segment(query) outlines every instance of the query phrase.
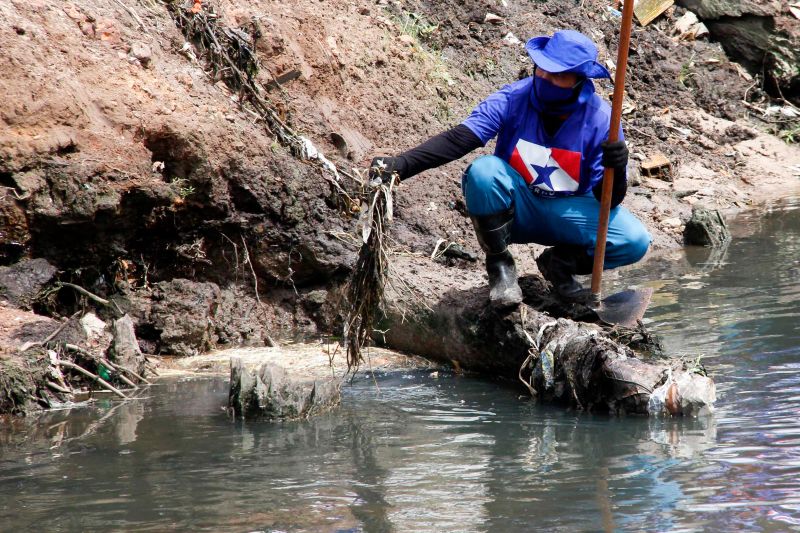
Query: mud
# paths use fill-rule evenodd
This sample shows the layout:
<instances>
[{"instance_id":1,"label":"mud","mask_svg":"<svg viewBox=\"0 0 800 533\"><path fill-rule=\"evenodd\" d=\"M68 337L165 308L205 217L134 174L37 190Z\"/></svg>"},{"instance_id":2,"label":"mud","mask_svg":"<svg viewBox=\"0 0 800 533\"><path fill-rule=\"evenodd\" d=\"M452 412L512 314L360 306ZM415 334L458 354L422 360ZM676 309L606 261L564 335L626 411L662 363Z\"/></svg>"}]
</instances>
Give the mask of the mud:
<instances>
[{"instance_id":1,"label":"mud","mask_svg":"<svg viewBox=\"0 0 800 533\"><path fill-rule=\"evenodd\" d=\"M14 306L24 310L31 310L34 303L44 289L54 278L56 274L56 268L49 264L45 259L39 258L27 261L23 261L8 267L0 266L0 301L5 301Z\"/></svg>"}]
</instances>

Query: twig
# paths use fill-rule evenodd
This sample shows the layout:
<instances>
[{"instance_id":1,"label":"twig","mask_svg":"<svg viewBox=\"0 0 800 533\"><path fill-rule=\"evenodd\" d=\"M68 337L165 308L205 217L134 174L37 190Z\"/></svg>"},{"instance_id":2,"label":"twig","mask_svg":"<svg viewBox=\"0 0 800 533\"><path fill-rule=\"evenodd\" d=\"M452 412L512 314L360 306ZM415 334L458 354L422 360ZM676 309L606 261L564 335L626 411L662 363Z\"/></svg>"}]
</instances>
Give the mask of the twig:
<instances>
[{"instance_id":1,"label":"twig","mask_svg":"<svg viewBox=\"0 0 800 533\"><path fill-rule=\"evenodd\" d=\"M102 305L113 308L120 315L124 315L124 314L115 301L110 301L100 297L77 285L65 282L59 282L57 287L66 287L71 288L77 292Z\"/></svg>"},{"instance_id":2,"label":"twig","mask_svg":"<svg viewBox=\"0 0 800 533\"><path fill-rule=\"evenodd\" d=\"M93 358L94 356L86 350L76 345L68 343L65 343L64 346L65 349L75 352L89 358Z\"/></svg>"},{"instance_id":3,"label":"twig","mask_svg":"<svg viewBox=\"0 0 800 533\"><path fill-rule=\"evenodd\" d=\"M13 193L14 197L18 200L25 200L31 197L31 193L29 192L22 196L19 195L16 189L17 188L5 186L0 186L0 189L4 189L9 190Z\"/></svg>"},{"instance_id":4,"label":"twig","mask_svg":"<svg viewBox=\"0 0 800 533\"><path fill-rule=\"evenodd\" d=\"M226 235L221 232L219 233L233 246L235 259L235 282L238 286L239 268L239 264L238 245Z\"/></svg>"},{"instance_id":5,"label":"twig","mask_svg":"<svg viewBox=\"0 0 800 533\"><path fill-rule=\"evenodd\" d=\"M239 237L241 237L244 249L244 263L248 265L253 278L254 288L256 299L259 305L262 305L260 298L258 287L258 279L256 275L245 239L243 235Z\"/></svg>"},{"instance_id":6,"label":"twig","mask_svg":"<svg viewBox=\"0 0 800 533\"><path fill-rule=\"evenodd\" d=\"M157 372L155 364L151 361L145 355L145 368L151 372L156 376L160 376L161 375ZM149 367L146 365L150 365Z\"/></svg>"},{"instance_id":7,"label":"twig","mask_svg":"<svg viewBox=\"0 0 800 533\"><path fill-rule=\"evenodd\" d=\"M142 21L138 16L133 9L124 4L121 0L114 0L119 5L133 17L139 25L142 30L145 30L146 28Z\"/></svg>"},{"instance_id":8,"label":"twig","mask_svg":"<svg viewBox=\"0 0 800 533\"><path fill-rule=\"evenodd\" d=\"M46 385L56 391L59 392L67 394L73 394L72 390L61 386L53 382L48 380L47 382L46 380Z\"/></svg>"},{"instance_id":9,"label":"twig","mask_svg":"<svg viewBox=\"0 0 800 533\"><path fill-rule=\"evenodd\" d=\"M67 361L57 360L56 364L61 366L72 369L92 379L108 390L125 399L129 399L126 395L97 375L83 368L76 364Z\"/></svg>"},{"instance_id":10,"label":"twig","mask_svg":"<svg viewBox=\"0 0 800 533\"><path fill-rule=\"evenodd\" d=\"M33 347L38 346L44 346L55 338L58 334L62 332L65 327L70 323L70 321L81 313L81 310L72 315L62 323L59 326L56 330L51 333L48 337L41 341L26 343L20 349L21 352L24 352Z\"/></svg>"},{"instance_id":11,"label":"twig","mask_svg":"<svg viewBox=\"0 0 800 533\"><path fill-rule=\"evenodd\" d=\"M77 285L71 283L61 282L57 285L71 288L74 290L96 302L102 305L107 306L111 305L109 301L100 297Z\"/></svg>"},{"instance_id":12,"label":"twig","mask_svg":"<svg viewBox=\"0 0 800 533\"><path fill-rule=\"evenodd\" d=\"M112 363L105 358L101 358L100 361L103 365L116 372L117 377L126 384L134 389L138 389L137 385L122 374L118 367L117 367Z\"/></svg>"},{"instance_id":13,"label":"twig","mask_svg":"<svg viewBox=\"0 0 800 533\"><path fill-rule=\"evenodd\" d=\"M519 371L518 376L520 381L529 391L532 397L537 397L538 393L531 383L523 378L523 371L527 368L529 364L537 355L532 347L528 352L528 356L522 364Z\"/></svg>"},{"instance_id":14,"label":"twig","mask_svg":"<svg viewBox=\"0 0 800 533\"><path fill-rule=\"evenodd\" d=\"M113 363L104 358L100 360L112 366L112 368L116 369L129 374L144 383L150 385L151 383L146 379L132 370L126 367L119 364Z\"/></svg>"}]
</instances>

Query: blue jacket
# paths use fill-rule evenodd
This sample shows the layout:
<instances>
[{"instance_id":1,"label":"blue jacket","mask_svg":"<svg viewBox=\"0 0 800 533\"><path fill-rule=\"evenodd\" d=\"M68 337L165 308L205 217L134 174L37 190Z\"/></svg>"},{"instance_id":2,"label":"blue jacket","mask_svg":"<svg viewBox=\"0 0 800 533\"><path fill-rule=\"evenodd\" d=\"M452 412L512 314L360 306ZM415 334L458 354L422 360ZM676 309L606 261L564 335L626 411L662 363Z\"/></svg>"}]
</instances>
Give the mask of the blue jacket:
<instances>
[{"instance_id":1,"label":"blue jacket","mask_svg":"<svg viewBox=\"0 0 800 533\"><path fill-rule=\"evenodd\" d=\"M602 150L600 144L607 140L610 127L610 106L595 93L594 85L590 80L586 80L578 100L580 104L569 116L553 136L546 134L541 116L534 106L533 77L528 78L505 86L481 102L463 123L485 144L497 136L495 155L507 162L522 175L533 193L546 197L564 196L585 194L602 180L604 169L601 163ZM621 129L619 140L624 140Z\"/></svg>"}]
</instances>

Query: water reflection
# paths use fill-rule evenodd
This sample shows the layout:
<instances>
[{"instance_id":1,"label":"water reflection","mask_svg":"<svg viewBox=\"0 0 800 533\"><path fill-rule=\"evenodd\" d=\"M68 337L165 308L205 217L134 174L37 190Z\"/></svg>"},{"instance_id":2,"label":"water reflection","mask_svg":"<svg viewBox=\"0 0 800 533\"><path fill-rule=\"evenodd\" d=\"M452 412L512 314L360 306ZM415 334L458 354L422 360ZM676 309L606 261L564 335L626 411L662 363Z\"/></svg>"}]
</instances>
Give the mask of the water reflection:
<instances>
[{"instance_id":1,"label":"water reflection","mask_svg":"<svg viewBox=\"0 0 800 533\"><path fill-rule=\"evenodd\" d=\"M50 413L36 422L15 421L12 429L0 426L0 530L71 530L355 531L724 530L783 530L800 527L800 335L796 326L800 312L800 211L789 210L731 225L737 238L726 251L691 250L675 260L625 272L618 283L659 284L658 297L646 318L663 337L668 354L703 355L717 382L720 399L716 416L698 419L653 419L586 415L537 405L519 398L516 390L497 383L427 372L379 376L380 391L366 378L347 389L341 409L309 421L280 424L234 422L223 412L228 390L224 379L163 382L136 403L106 403L68 413Z\"/></svg>"},{"instance_id":2,"label":"water reflection","mask_svg":"<svg viewBox=\"0 0 800 533\"><path fill-rule=\"evenodd\" d=\"M367 380L349 389L342 410L305 422L275 425L231 422L220 408L226 391L224 382L192 381L168 385L143 402L103 406L74 413L52 413L25 433L25 442L3 442L0 489L0 519L5 523L56 528L68 516L68 529L127 528L162 530L195 528L330 531L355 528L370 531L513 531L532 527L605 529L645 523L613 517L622 509L655 506L663 510L673 508L682 495L680 483L660 479L666 458L691 458L715 442L713 420L653 420L594 417L538 407L518 399L516 391L494 383L454 377L432 378L426 373L381 377L381 393ZM15 511L21 507L28 509L28 520Z\"/></svg>"}]
</instances>

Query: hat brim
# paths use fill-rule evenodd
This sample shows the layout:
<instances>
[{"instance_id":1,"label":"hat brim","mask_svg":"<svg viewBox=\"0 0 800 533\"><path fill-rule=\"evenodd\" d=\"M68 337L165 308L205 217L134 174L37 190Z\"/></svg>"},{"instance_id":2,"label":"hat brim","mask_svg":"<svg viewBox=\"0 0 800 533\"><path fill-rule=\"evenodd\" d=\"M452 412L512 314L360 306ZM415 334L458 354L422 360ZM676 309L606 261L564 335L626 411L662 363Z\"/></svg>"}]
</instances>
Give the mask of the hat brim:
<instances>
[{"instance_id":1,"label":"hat brim","mask_svg":"<svg viewBox=\"0 0 800 533\"><path fill-rule=\"evenodd\" d=\"M529 56L535 65L548 72L555 73L563 73L568 72L575 73L590 78L611 78L610 74L608 70L596 61L588 61L575 65L568 65L559 61L545 54L543 49L551 37L542 36L530 39L526 44L526 50Z\"/></svg>"}]
</instances>

